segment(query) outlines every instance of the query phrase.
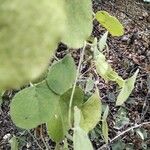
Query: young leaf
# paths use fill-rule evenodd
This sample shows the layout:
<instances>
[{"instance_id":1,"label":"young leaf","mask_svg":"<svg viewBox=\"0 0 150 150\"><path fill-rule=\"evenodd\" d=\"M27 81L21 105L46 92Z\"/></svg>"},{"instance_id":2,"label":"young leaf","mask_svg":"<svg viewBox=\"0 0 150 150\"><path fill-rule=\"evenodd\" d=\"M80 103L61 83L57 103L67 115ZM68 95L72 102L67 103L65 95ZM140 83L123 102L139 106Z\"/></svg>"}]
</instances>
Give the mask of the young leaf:
<instances>
[{"instance_id":1,"label":"young leaf","mask_svg":"<svg viewBox=\"0 0 150 150\"><path fill-rule=\"evenodd\" d=\"M71 0L65 0L65 6L67 19L66 24L67 29L62 39L62 42L66 43L69 47L78 48L82 47L84 43L84 41L88 39L88 38L91 34L92 30L92 1L90 0Z\"/></svg>"},{"instance_id":2,"label":"young leaf","mask_svg":"<svg viewBox=\"0 0 150 150\"><path fill-rule=\"evenodd\" d=\"M117 98L116 105L117 106L119 106L123 104L128 98L134 88L134 85L136 80L137 74L138 76L139 68L134 74L133 76L126 80L125 80L122 90L121 88L121 92L119 94Z\"/></svg>"},{"instance_id":3,"label":"young leaf","mask_svg":"<svg viewBox=\"0 0 150 150\"><path fill-rule=\"evenodd\" d=\"M74 150L93 150L93 147L90 141L86 132L81 128L80 127L81 112L80 109L79 110L76 106L75 108L74 117L74 131L73 140L74 146Z\"/></svg>"},{"instance_id":4,"label":"young leaf","mask_svg":"<svg viewBox=\"0 0 150 150\"><path fill-rule=\"evenodd\" d=\"M70 89L65 93L61 96L59 103L60 103L61 114L63 114L63 122L68 125L68 116L70 99L72 91L72 88ZM76 87L75 90L73 98L72 109L71 118L73 123L74 114L73 116L74 112L74 110L73 112L75 106L79 107L80 108L82 106L84 97L84 93L82 89L78 87Z\"/></svg>"},{"instance_id":5,"label":"young leaf","mask_svg":"<svg viewBox=\"0 0 150 150\"><path fill-rule=\"evenodd\" d=\"M120 87L122 87L124 82L124 81L118 74L118 73L113 70L111 66L106 60L105 56L100 52L97 53L99 54L95 57L95 61L96 69L98 73L104 80L109 81L113 81L117 82Z\"/></svg>"},{"instance_id":6,"label":"young leaf","mask_svg":"<svg viewBox=\"0 0 150 150\"><path fill-rule=\"evenodd\" d=\"M99 44L99 48L101 52L104 50L107 45L106 41L107 43L108 32L108 31L104 33L104 34L100 39Z\"/></svg>"},{"instance_id":7,"label":"young leaf","mask_svg":"<svg viewBox=\"0 0 150 150\"><path fill-rule=\"evenodd\" d=\"M74 106L78 106L80 108L82 106L84 97L84 92L80 87L76 86L73 98L72 110L74 107ZM61 96L60 103L62 102L68 105L69 108L69 103L72 92L72 88L70 89Z\"/></svg>"},{"instance_id":8,"label":"young leaf","mask_svg":"<svg viewBox=\"0 0 150 150\"><path fill-rule=\"evenodd\" d=\"M81 108L82 116L80 125L82 129L84 129L87 133L94 128L99 121L100 121L101 117L101 113L102 109L101 106L101 102L98 91L96 91L83 105Z\"/></svg>"},{"instance_id":9,"label":"young leaf","mask_svg":"<svg viewBox=\"0 0 150 150\"><path fill-rule=\"evenodd\" d=\"M65 127L65 123L64 125L63 120L59 105L58 103L56 107L55 105L56 109L56 110L52 118L48 121L47 126L47 130L48 134L53 141L57 142L57 143L62 141L64 139L67 129L67 124Z\"/></svg>"},{"instance_id":10,"label":"young leaf","mask_svg":"<svg viewBox=\"0 0 150 150\"><path fill-rule=\"evenodd\" d=\"M108 143L108 125L106 120L103 120L102 123L102 132L105 142Z\"/></svg>"},{"instance_id":11,"label":"young leaf","mask_svg":"<svg viewBox=\"0 0 150 150\"><path fill-rule=\"evenodd\" d=\"M59 102L55 106L56 109L52 118L48 121L47 126L48 133L51 138L52 139L56 142L61 142L64 138L66 134L68 129L69 129L68 118L69 106L69 102L72 91L72 89L69 89L68 91L61 96ZM82 107L81 106L83 102L83 92L81 88L77 87L76 87L73 99L72 110L72 114L75 112L73 110L74 106ZM73 120L73 116L72 115L72 120Z\"/></svg>"},{"instance_id":12,"label":"young leaf","mask_svg":"<svg viewBox=\"0 0 150 150\"><path fill-rule=\"evenodd\" d=\"M116 17L111 16L108 12L104 11L98 11L96 14L95 18L96 16L96 18L102 26L106 28L111 34L113 36L122 36L124 33L124 29L122 25Z\"/></svg>"},{"instance_id":13,"label":"young leaf","mask_svg":"<svg viewBox=\"0 0 150 150\"><path fill-rule=\"evenodd\" d=\"M115 117L116 118L115 121L115 128L120 129L124 127L125 125L129 124L129 120L130 121L128 117L127 116L127 112L125 108L120 107Z\"/></svg>"},{"instance_id":14,"label":"young leaf","mask_svg":"<svg viewBox=\"0 0 150 150\"><path fill-rule=\"evenodd\" d=\"M12 120L16 125L17 126L21 128L28 129L34 128L40 124L45 123L53 116L56 104L59 99L59 96L58 96L48 89L47 85L46 85L45 81L36 86L30 87L23 90L16 94L11 103L10 108L10 112Z\"/></svg>"},{"instance_id":15,"label":"young leaf","mask_svg":"<svg viewBox=\"0 0 150 150\"><path fill-rule=\"evenodd\" d=\"M91 92L91 91L94 87L94 82L92 78L93 77L89 77L87 80L85 91L85 93Z\"/></svg>"},{"instance_id":16,"label":"young leaf","mask_svg":"<svg viewBox=\"0 0 150 150\"><path fill-rule=\"evenodd\" d=\"M11 145L11 150L18 150L19 149L18 144L18 142L15 136L13 136L9 141L9 142Z\"/></svg>"},{"instance_id":17,"label":"young leaf","mask_svg":"<svg viewBox=\"0 0 150 150\"><path fill-rule=\"evenodd\" d=\"M107 105L103 115L102 120L106 120L109 112L109 106Z\"/></svg>"},{"instance_id":18,"label":"young leaf","mask_svg":"<svg viewBox=\"0 0 150 150\"><path fill-rule=\"evenodd\" d=\"M42 0L40 3L35 0L30 0L20 1L16 0L10 1L6 0L0 2L0 52L1 50L0 57L0 89L4 89L13 88L19 87L28 82L35 79L41 75L48 66L49 59L51 58L60 39L65 29L65 14L63 5L62 0Z\"/></svg>"},{"instance_id":19,"label":"young leaf","mask_svg":"<svg viewBox=\"0 0 150 150\"><path fill-rule=\"evenodd\" d=\"M70 55L65 56L62 60L61 60L52 66L50 69L46 80L51 90L57 94L61 95L69 89L71 88L74 82L76 74L76 68L75 63L73 59Z\"/></svg>"}]
</instances>

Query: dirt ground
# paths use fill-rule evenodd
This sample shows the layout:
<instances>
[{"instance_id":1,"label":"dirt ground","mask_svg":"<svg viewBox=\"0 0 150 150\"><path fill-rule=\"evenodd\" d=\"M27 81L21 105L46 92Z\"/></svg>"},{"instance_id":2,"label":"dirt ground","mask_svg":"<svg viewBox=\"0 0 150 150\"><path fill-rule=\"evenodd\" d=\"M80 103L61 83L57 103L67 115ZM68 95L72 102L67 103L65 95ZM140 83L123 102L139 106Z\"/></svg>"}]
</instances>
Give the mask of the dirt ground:
<instances>
[{"instance_id":1,"label":"dirt ground","mask_svg":"<svg viewBox=\"0 0 150 150\"><path fill-rule=\"evenodd\" d=\"M109 131L109 138L112 139L120 133L133 125L142 123L150 121L150 3L143 3L143 1L137 0L93 0L93 9L95 13L99 10L106 10L111 14L117 17L123 24L125 28L125 35L118 38L109 36L108 41L109 51L106 52L107 59L111 64L114 69L125 79L131 76L138 67L140 70L134 91L127 102L122 108L122 113L126 113L124 118L127 122L120 126L116 126L116 116L120 108L115 106L115 99L117 92L115 83L106 84L101 78L93 77L100 82L98 84L102 99L103 103L109 105L110 111L108 119ZM55 144L44 134L44 136L41 135L41 130L43 130L42 133L46 133L43 126L31 131L27 131L19 129L13 124L10 118L9 111L9 105L13 96L17 91L11 90L13 91L6 91L3 97L3 101L2 106L0 112L0 150L9 150L10 146L9 139L14 135L18 138L20 149L25 150L27 149L32 150L36 150L40 149L40 146L44 148L43 140L48 144L52 150ZM140 150L145 149L143 145L146 144L146 150L150 150L150 124L142 127L142 131L148 136L143 140L134 132L128 132L119 138L118 137L118 141L130 146L129 150ZM94 131L90 133L90 137L94 147L96 150L100 148L104 143L104 142L97 127ZM99 39L106 30L100 26L97 21L94 21L93 35ZM57 58L62 58L68 51L66 45L60 44L56 54ZM90 62L86 62L88 63L83 65L82 70L83 73L87 71L90 66ZM78 50L72 52L73 58L74 56L76 62L78 62L79 57ZM117 140L106 147L102 149L113 149L113 145ZM85 77L89 75L89 72L93 74L93 70L91 70L85 74ZM116 150L120 150L120 148L115 148Z\"/></svg>"}]
</instances>

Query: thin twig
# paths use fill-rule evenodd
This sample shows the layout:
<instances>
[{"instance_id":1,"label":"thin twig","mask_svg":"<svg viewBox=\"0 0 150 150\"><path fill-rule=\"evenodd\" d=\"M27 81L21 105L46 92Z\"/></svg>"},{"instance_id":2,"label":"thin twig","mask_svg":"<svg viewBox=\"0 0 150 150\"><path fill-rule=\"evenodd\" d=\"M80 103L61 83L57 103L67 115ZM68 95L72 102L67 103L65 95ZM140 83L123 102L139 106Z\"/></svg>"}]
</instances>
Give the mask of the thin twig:
<instances>
[{"instance_id":1,"label":"thin twig","mask_svg":"<svg viewBox=\"0 0 150 150\"><path fill-rule=\"evenodd\" d=\"M51 149L48 143L44 141L46 140L44 138L42 132L42 130L40 136L44 145L46 149L47 150L51 150ZM41 129L43 129L43 126L41 124Z\"/></svg>"},{"instance_id":2,"label":"thin twig","mask_svg":"<svg viewBox=\"0 0 150 150\"><path fill-rule=\"evenodd\" d=\"M101 150L106 147L117 139L121 136L130 131L131 130L136 129L134 128L138 128L144 125L149 124L150 124L150 122L144 122L140 124L137 124L127 129L119 134L109 141L109 144L105 144L98 149L99 150Z\"/></svg>"},{"instance_id":3,"label":"thin twig","mask_svg":"<svg viewBox=\"0 0 150 150\"><path fill-rule=\"evenodd\" d=\"M37 140L32 133L28 130L28 132L34 140L39 148L42 150L44 150L39 144Z\"/></svg>"},{"instance_id":4,"label":"thin twig","mask_svg":"<svg viewBox=\"0 0 150 150\"><path fill-rule=\"evenodd\" d=\"M149 108L149 102L148 102L148 99L150 94L150 89L148 91L145 98L145 97L144 104L143 104L143 108L142 108L142 115L140 120L144 120L146 114ZM148 104L147 103L148 103ZM146 108L146 109L145 108ZM144 109L145 109L145 110Z\"/></svg>"},{"instance_id":5,"label":"thin twig","mask_svg":"<svg viewBox=\"0 0 150 150\"><path fill-rule=\"evenodd\" d=\"M95 67L95 64L93 64L93 66L92 64L90 68L87 68L89 69L84 72L79 76L80 78L85 75L85 74L91 70Z\"/></svg>"},{"instance_id":6,"label":"thin twig","mask_svg":"<svg viewBox=\"0 0 150 150\"><path fill-rule=\"evenodd\" d=\"M80 71L82 60L83 62L85 47L86 49L86 43L85 41L84 46L80 55L81 55L80 58L77 70L76 77L73 87L70 99L69 108L69 113L68 117L69 121L68 119L70 127L72 126L71 123L71 114L72 116L71 112L72 108L73 98L75 90L75 89L77 82Z\"/></svg>"}]
</instances>

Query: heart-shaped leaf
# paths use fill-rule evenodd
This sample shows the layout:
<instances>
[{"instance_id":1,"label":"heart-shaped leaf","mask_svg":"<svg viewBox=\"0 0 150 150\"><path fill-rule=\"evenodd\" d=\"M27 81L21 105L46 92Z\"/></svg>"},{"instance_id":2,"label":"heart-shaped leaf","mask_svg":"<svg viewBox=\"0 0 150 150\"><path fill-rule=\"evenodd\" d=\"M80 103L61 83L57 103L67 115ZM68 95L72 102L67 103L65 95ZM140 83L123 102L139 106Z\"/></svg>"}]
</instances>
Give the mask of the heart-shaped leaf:
<instances>
[{"instance_id":1,"label":"heart-shaped leaf","mask_svg":"<svg viewBox=\"0 0 150 150\"><path fill-rule=\"evenodd\" d=\"M46 79L49 86L51 90L55 92L57 94L61 95L67 91L67 90L71 88L74 82L76 75L76 68L75 63L73 59L70 55L68 55L63 58L63 59L59 61L51 67L48 74L47 79Z\"/></svg>"},{"instance_id":2,"label":"heart-shaped leaf","mask_svg":"<svg viewBox=\"0 0 150 150\"><path fill-rule=\"evenodd\" d=\"M58 96L48 89L48 88L45 82L42 82L36 86L30 87L23 90L16 94L12 101L10 106L10 110L11 118L16 125L21 128L28 129L34 128L40 124L45 123L51 118L54 114L55 107L58 102L59 98L59 96Z\"/></svg>"},{"instance_id":3,"label":"heart-shaped leaf","mask_svg":"<svg viewBox=\"0 0 150 150\"><path fill-rule=\"evenodd\" d=\"M56 103L55 109L56 108L55 112L52 118L51 118L47 124L47 128L49 136L56 142L59 142L63 140L66 134L68 129L69 129L68 115L69 109L69 104L72 91L72 89L69 89L68 91L61 96L59 101L57 105ZM83 102L83 98L84 94L82 89L78 87L76 87L73 99L72 110L72 115L74 112L73 110L74 106L82 107L81 106ZM73 114L72 116L72 123L73 121Z\"/></svg>"},{"instance_id":4,"label":"heart-shaped leaf","mask_svg":"<svg viewBox=\"0 0 150 150\"><path fill-rule=\"evenodd\" d=\"M101 117L102 108L101 107L101 102L98 91L96 91L83 105L81 108L82 116L81 123L80 125L82 129L84 129L87 133L94 128L99 121L100 121Z\"/></svg>"}]
</instances>

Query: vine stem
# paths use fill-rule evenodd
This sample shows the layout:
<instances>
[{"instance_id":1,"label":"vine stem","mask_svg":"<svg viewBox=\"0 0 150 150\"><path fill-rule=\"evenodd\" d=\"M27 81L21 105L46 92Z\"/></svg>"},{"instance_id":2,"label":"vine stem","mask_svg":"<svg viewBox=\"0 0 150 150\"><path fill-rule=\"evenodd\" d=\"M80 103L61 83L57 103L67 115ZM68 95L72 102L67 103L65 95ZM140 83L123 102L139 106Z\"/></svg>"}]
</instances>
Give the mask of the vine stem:
<instances>
[{"instance_id":1,"label":"vine stem","mask_svg":"<svg viewBox=\"0 0 150 150\"><path fill-rule=\"evenodd\" d=\"M79 76L81 65L82 62L84 58L84 54L87 42L86 44L86 42L85 40L83 48L80 54L81 55L80 58L77 70L76 75L75 81L73 87L70 99L69 107L68 118L69 123L70 127L72 127L71 118L72 117L71 114L72 116L71 112L72 108L73 98L75 90L76 84L77 86L77 81Z\"/></svg>"},{"instance_id":2,"label":"vine stem","mask_svg":"<svg viewBox=\"0 0 150 150\"><path fill-rule=\"evenodd\" d=\"M129 128L128 128L124 131L119 134L112 139L110 140L109 144L113 142L121 136L130 131L131 130L135 129L147 124L150 124L150 122L144 122L140 124L137 124ZM101 146L98 150L101 150L107 146L109 145L107 144L105 144Z\"/></svg>"}]
</instances>

